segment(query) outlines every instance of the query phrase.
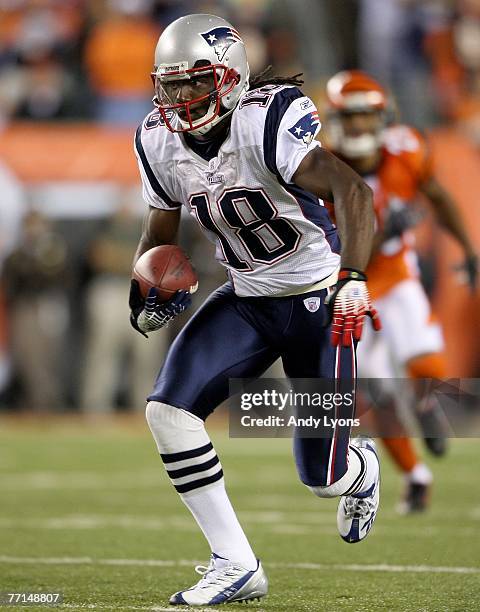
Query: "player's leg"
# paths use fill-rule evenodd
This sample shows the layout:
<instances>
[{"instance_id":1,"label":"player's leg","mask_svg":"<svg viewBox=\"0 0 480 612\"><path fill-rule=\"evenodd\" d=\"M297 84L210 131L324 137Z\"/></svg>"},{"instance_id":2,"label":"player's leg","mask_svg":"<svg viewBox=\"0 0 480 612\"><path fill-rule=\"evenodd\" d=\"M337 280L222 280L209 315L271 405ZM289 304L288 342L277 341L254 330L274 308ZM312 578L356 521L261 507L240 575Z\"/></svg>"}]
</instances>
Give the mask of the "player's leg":
<instances>
[{"instance_id":1,"label":"player's leg","mask_svg":"<svg viewBox=\"0 0 480 612\"><path fill-rule=\"evenodd\" d=\"M414 444L398 414L398 406L397 397L403 396L394 377L399 375L395 370L388 344L390 318L388 316L388 306L389 300L388 296L374 303L382 321L383 329L377 334L370 326L366 326L362 340L359 344L357 352L359 383L359 390L370 407L370 415L374 428L394 463L404 476L405 486L398 509L402 514L425 509L428 504L433 477L428 467L421 461Z\"/></svg>"},{"instance_id":2,"label":"player's leg","mask_svg":"<svg viewBox=\"0 0 480 612\"><path fill-rule=\"evenodd\" d=\"M444 343L441 327L432 314L429 302L419 281L411 279L401 283L393 289L389 298L391 305L384 319L390 330L390 341L396 357L405 368L413 383L415 398L414 412L418 420L428 449L438 457L446 452L446 437L448 427L438 404L430 394L428 380L446 378L446 362L444 352Z\"/></svg>"},{"instance_id":3,"label":"player's leg","mask_svg":"<svg viewBox=\"0 0 480 612\"><path fill-rule=\"evenodd\" d=\"M342 496L337 517L337 522L342 538L349 542L359 541L367 535L374 521L379 499L379 464L373 441L350 443L350 425L326 427L322 437L308 438L296 435L294 441L294 452L297 470L301 480L318 497L331 497ZM324 301L327 291L323 291L295 297L287 341L287 346L282 354L285 371L289 378L315 378L330 379L336 390L344 393L351 393L355 386L356 372L355 348L332 347L330 340L330 326L325 326L328 321L328 313ZM354 419L355 406L353 402L336 408L331 419ZM311 312L304 301L312 297L320 298L318 310ZM362 519L355 518L356 514L362 514Z\"/></svg>"},{"instance_id":4,"label":"player's leg","mask_svg":"<svg viewBox=\"0 0 480 612\"><path fill-rule=\"evenodd\" d=\"M435 353L432 352L414 356L407 361L406 368L409 376L413 382L415 397L415 405L414 410L424 437L425 444L430 452L436 456L443 456L447 450L447 441L446 437L448 428L445 418L436 400L429 392L430 381L437 379L443 379L447 377L446 359L443 350Z\"/></svg>"},{"instance_id":5,"label":"player's leg","mask_svg":"<svg viewBox=\"0 0 480 612\"><path fill-rule=\"evenodd\" d=\"M242 529L226 492L221 465L204 425L204 418L228 396L228 378L233 377L257 377L278 357L242 315L237 306L237 299L228 285L215 292L178 335L168 354L147 405L147 420L168 474L179 495L194 517L209 543L212 553L207 582L202 579L198 585L172 596L171 602L199 604L220 603L234 599L247 599L264 595L267 589L266 577ZM226 589L225 577L236 587L220 601L216 599Z\"/></svg>"}]
</instances>

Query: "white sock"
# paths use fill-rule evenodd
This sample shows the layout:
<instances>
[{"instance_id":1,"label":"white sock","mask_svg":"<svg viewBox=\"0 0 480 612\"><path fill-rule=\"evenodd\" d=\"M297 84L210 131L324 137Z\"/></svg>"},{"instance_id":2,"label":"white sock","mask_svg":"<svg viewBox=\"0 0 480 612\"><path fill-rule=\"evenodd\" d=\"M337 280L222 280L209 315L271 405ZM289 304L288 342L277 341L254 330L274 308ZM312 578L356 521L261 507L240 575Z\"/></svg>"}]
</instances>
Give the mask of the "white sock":
<instances>
[{"instance_id":1,"label":"white sock","mask_svg":"<svg viewBox=\"0 0 480 612\"><path fill-rule=\"evenodd\" d=\"M147 420L168 474L183 502L188 507L208 541L212 552L224 558L238 563L250 571L257 568L257 560L239 522L226 492L221 465L206 431L202 420L183 410L158 402L149 402L147 406Z\"/></svg>"},{"instance_id":2,"label":"white sock","mask_svg":"<svg viewBox=\"0 0 480 612\"><path fill-rule=\"evenodd\" d=\"M222 479L218 484L201 488L181 496L182 500L192 513L210 545L211 550L222 558L237 562L248 570L255 570L257 566L257 561L244 532L239 522L229 499Z\"/></svg>"},{"instance_id":3,"label":"white sock","mask_svg":"<svg viewBox=\"0 0 480 612\"><path fill-rule=\"evenodd\" d=\"M417 463L414 467L406 476L407 480L412 483L416 484L427 485L431 484L433 480L433 475L429 468L423 463Z\"/></svg>"}]
</instances>

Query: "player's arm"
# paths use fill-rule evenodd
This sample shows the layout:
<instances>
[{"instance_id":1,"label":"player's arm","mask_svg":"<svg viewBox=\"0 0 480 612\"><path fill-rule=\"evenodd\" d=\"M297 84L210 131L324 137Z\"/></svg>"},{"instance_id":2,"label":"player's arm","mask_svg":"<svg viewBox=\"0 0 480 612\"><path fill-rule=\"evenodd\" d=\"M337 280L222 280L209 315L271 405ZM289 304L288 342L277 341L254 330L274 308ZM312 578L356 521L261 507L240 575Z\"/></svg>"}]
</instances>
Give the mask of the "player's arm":
<instances>
[{"instance_id":1,"label":"player's arm","mask_svg":"<svg viewBox=\"0 0 480 612\"><path fill-rule=\"evenodd\" d=\"M440 184L434 177L430 177L420 185L420 191L431 203L434 209L435 215L441 226L444 227L451 236L456 239L463 249L465 256L463 267L467 275L469 284L473 291L477 285L478 269L478 259L462 218L461 212L451 196Z\"/></svg>"},{"instance_id":2,"label":"player's arm","mask_svg":"<svg viewBox=\"0 0 480 612\"><path fill-rule=\"evenodd\" d=\"M178 291L168 302L160 302L153 287L145 300L141 294L138 282L132 278L129 299L131 326L147 338L147 332L155 331L165 326L171 320L189 306L191 301L190 293L185 291ZM134 257L133 266L143 253L152 248L165 244L176 244L181 213L181 209L165 210L150 207L145 216L141 236Z\"/></svg>"},{"instance_id":3,"label":"player's arm","mask_svg":"<svg viewBox=\"0 0 480 612\"><path fill-rule=\"evenodd\" d=\"M167 210L160 209L150 206L144 218L143 222L142 233L134 256L133 265L144 252L156 246L167 244L176 244L177 242L179 224L180 224L181 209Z\"/></svg>"},{"instance_id":4,"label":"player's arm","mask_svg":"<svg viewBox=\"0 0 480 612\"><path fill-rule=\"evenodd\" d=\"M366 269L370 256L374 232L374 212L372 191L359 175L346 164L332 154L320 147L316 147L305 156L293 176L293 182L300 187L322 199L328 200L334 203L336 222L340 235L342 247L341 256L341 262L342 268L350 268L362 271Z\"/></svg>"},{"instance_id":5,"label":"player's arm","mask_svg":"<svg viewBox=\"0 0 480 612\"><path fill-rule=\"evenodd\" d=\"M342 245L341 256L341 268L338 281L333 293L329 297L333 320L332 325L332 343L336 345L351 346L354 340L360 340L365 314L372 317L374 328L379 330L380 324L376 311L372 307L366 284L366 276L364 272L370 257L374 232L374 212L372 191L361 178L347 165L321 147L316 147L305 156L293 176L294 183L320 198L334 202L336 221L339 231Z\"/></svg>"}]
</instances>

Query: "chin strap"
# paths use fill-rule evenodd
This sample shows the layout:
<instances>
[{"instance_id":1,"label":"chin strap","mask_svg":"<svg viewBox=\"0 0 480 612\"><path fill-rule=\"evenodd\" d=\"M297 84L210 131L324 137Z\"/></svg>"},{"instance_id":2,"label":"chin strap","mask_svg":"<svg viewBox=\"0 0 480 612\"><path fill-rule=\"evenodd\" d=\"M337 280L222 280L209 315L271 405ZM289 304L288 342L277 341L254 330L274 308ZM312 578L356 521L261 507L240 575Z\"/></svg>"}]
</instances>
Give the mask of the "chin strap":
<instances>
[{"instance_id":1,"label":"chin strap","mask_svg":"<svg viewBox=\"0 0 480 612\"><path fill-rule=\"evenodd\" d=\"M224 114L219 114L216 118L206 125L197 129L189 130L188 133L194 136L197 135L205 135L209 133L212 128L220 124L223 120L227 118L232 114L236 107L230 110L226 110L222 106L220 111L225 110ZM182 125L185 123L181 121ZM205 116L201 119L203 120Z\"/></svg>"}]
</instances>

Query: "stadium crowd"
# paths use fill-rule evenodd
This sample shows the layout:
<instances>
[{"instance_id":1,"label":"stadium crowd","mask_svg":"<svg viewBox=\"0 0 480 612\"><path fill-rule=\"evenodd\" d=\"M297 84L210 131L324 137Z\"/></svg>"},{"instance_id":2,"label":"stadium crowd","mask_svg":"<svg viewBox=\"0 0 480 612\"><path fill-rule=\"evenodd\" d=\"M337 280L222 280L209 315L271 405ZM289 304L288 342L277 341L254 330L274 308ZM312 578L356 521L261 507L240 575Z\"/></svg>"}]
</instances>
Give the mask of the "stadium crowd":
<instances>
[{"instance_id":1,"label":"stadium crowd","mask_svg":"<svg viewBox=\"0 0 480 612\"><path fill-rule=\"evenodd\" d=\"M480 145L480 0L323 0L100 0L0 0L0 135L20 122L49 125L93 123L131 132L152 107L150 74L155 43L163 28L175 18L194 11L222 15L236 25L245 40L253 75L271 64L278 75L304 74L306 91L322 109L326 80L340 69L363 68L391 89L401 119L423 130L440 125L454 125L478 152ZM143 205L138 190L118 188L113 207L100 214L51 214L52 207L43 207L37 184L22 183L0 151L0 259L2 282L0 388L1 409L110 411L121 407L143 409L142 401L171 336L177 332L177 322L156 339L145 342L128 327L127 295L131 260L140 230ZM181 240L191 255L202 279L196 305L224 278L221 269L211 264L198 230L188 225ZM479 356L474 373L480 373ZM425 279L432 288L433 275ZM130 367L131 378L122 375Z\"/></svg>"}]
</instances>

